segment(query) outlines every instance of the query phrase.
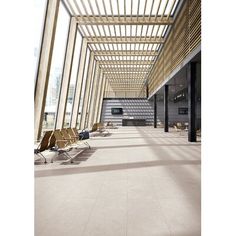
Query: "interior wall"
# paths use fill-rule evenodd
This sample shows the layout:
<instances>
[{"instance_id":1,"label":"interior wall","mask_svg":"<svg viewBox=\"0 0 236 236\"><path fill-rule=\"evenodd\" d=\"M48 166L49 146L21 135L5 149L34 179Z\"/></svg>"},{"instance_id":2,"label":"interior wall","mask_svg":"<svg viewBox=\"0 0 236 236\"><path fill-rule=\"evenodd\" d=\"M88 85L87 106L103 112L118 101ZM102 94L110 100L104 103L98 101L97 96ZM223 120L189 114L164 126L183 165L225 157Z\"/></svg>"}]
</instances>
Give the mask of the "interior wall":
<instances>
[{"instance_id":1,"label":"interior wall","mask_svg":"<svg viewBox=\"0 0 236 236\"><path fill-rule=\"evenodd\" d=\"M110 120L114 125L121 126L122 124L122 119L132 117L139 119L146 119L146 125L153 126L154 111L153 106L153 101L149 101L146 99L107 99L109 98L103 100L103 103L101 121L102 123L106 123ZM173 101L169 101L169 125L173 125L173 123L180 122L185 123L183 122L188 122L188 115L182 115L178 114L178 107L188 107L187 101L182 101L175 103ZM164 105L163 101L157 101L157 122L164 123ZM200 111L201 107L200 102L198 102L197 109L197 128L201 127L200 126L201 115ZM123 108L123 115L111 115L111 108Z\"/></svg>"},{"instance_id":2,"label":"interior wall","mask_svg":"<svg viewBox=\"0 0 236 236\"><path fill-rule=\"evenodd\" d=\"M122 119L126 118L133 117L136 119L146 119L146 124L149 125L153 125L153 117L154 115L153 110L153 106L152 102L151 102L146 99L134 99L136 98L130 99L123 99L119 98L121 99L104 99L103 102L101 121L101 122L106 123L109 121L118 126L122 126ZM121 115L112 115L111 112L111 108L123 108L123 114Z\"/></svg>"},{"instance_id":3,"label":"interior wall","mask_svg":"<svg viewBox=\"0 0 236 236\"><path fill-rule=\"evenodd\" d=\"M169 121L169 125L171 126L175 123L179 122L183 123L188 122L188 114L183 115L178 113L180 112L177 110L180 108L187 108L188 106L188 102L186 101L181 101L174 103L173 101L169 101L168 106ZM164 103L162 102L157 102L157 122L162 122L160 123L164 124ZM198 130L201 126L201 103L199 102L197 102L197 115L196 124Z\"/></svg>"}]
</instances>

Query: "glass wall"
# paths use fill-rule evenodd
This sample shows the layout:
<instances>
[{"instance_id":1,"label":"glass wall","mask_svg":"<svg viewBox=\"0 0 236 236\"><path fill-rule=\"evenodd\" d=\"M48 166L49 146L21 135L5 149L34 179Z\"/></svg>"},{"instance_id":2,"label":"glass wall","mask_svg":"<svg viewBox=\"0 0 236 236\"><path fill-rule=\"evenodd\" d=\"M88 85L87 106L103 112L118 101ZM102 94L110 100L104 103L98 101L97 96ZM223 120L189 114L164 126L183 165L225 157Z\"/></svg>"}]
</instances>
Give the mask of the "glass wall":
<instances>
[{"instance_id":1,"label":"glass wall","mask_svg":"<svg viewBox=\"0 0 236 236\"><path fill-rule=\"evenodd\" d=\"M72 106L74 97L75 89L76 82L80 56L82 41L82 37L77 29L76 41L73 58L72 68L70 82L67 98L66 111L66 113L64 123L64 127L66 128L70 126L70 122L72 110Z\"/></svg>"},{"instance_id":2,"label":"glass wall","mask_svg":"<svg viewBox=\"0 0 236 236\"><path fill-rule=\"evenodd\" d=\"M56 32L54 46L52 58L52 62L50 72L48 88L47 93L46 104L44 114L43 127L42 125L43 130L50 129L54 129L57 105L60 89L64 64L65 52L67 42L69 26L70 21L70 17L66 10L60 1L59 10L57 23Z\"/></svg>"},{"instance_id":3,"label":"glass wall","mask_svg":"<svg viewBox=\"0 0 236 236\"><path fill-rule=\"evenodd\" d=\"M77 128L79 128L79 126L81 118L81 114L82 110L83 102L85 91L86 82L87 78L88 67L90 55L90 51L88 47L87 49L86 55L86 59L85 66L83 75L82 86L80 99L79 106L79 111L77 121Z\"/></svg>"},{"instance_id":4,"label":"glass wall","mask_svg":"<svg viewBox=\"0 0 236 236\"><path fill-rule=\"evenodd\" d=\"M40 46L42 37L45 15L47 0L34 0L34 44L34 61L33 63L35 74L37 73L38 62L40 53ZM36 75L35 78L36 80Z\"/></svg>"}]
</instances>

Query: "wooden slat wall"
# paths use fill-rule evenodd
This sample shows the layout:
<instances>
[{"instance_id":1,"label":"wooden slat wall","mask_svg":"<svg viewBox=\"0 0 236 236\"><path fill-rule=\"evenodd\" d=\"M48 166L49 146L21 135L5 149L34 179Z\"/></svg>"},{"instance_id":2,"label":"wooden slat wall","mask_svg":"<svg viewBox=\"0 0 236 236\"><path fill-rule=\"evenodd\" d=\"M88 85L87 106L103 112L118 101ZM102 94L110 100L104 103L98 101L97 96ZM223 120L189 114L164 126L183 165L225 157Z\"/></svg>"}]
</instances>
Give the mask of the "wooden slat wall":
<instances>
[{"instance_id":1,"label":"wooden slat wall","mask_svg":"<svg viewBox=\"0 0 236 236\"><path fill-rule=\"evenodd\" d=\"M169 35L157 60L149 76L148 85L150 94L154 92L161 84L171 73L177 66L181 64L186 57L201 43L201 0L186 0L182 8L173 25Z\"/></svg>"},{"instance_id":2,"label":"wooden slat wall","mask_svg":"<svg viewBox=\"0 0 236 236\"><path fill-rule=\"evenodd\" d=\"M128 83L130 84L125 83L121 83L117 84L111 83L108 80L108 84L105 91L104 97L107 98L122 98L120 97L128 98L145 97L145 94L143 94L142 89L143 86L139 84L133 83ZM140 81L139 82L140 84ZM143 95L140 95L141 94Z\"/></svg>"}]
</instances>

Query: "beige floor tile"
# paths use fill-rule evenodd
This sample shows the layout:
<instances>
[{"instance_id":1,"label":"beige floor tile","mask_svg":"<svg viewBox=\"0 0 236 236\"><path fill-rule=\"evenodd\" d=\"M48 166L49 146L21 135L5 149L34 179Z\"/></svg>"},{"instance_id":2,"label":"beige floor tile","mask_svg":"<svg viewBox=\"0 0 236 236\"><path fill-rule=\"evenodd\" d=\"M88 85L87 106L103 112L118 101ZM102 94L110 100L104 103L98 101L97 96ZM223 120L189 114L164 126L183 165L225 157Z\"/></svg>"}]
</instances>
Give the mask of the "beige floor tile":
<instances>
[{"instance_id":1,"label":"beige floor tile","mask_svg":"<svg viewBox=\"0 0 236 236\"><path fill-rule=\"evenodd\" d=\"M127 202L127 198L121 197L115 198L111 197L108 197L104 198L100 198L98 199L94 208L91 215L85 231L84 236L114 236L125 236L126 234L126 228Z\"/></svg>"},{"instance_id":2,"label":"beige floor tile","mask_svg":"<svg viewBox=\"0 0 236 236\"><path fill-rule=\"evenodd\" d=\"M169 133L164 133L162 129L154 129L150 127L121 127L116 130L111 130L110 137L94 137L88 140L93 149L84 151L73 164L62 165L62 160L58 160L51 164L43 165L35 165L35 236L65 236L63 235L76 236L154 236L200 236L201 224L200 220L201 212L201 147L200 143L187 143L187 133L180 134L171 129Z\"/></svg>"}]
</instances>

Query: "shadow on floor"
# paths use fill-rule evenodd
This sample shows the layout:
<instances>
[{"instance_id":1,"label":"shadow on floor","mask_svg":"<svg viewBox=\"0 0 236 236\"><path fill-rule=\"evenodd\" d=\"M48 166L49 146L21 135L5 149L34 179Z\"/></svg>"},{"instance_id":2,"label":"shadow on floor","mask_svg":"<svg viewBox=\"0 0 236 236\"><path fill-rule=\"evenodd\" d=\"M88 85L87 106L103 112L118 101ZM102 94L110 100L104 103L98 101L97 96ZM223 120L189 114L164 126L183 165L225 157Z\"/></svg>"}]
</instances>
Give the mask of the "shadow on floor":
<instances>
[{"instance_id":1,"label":"shadow on floor","mask_svg":"<svg viewBox=\"0 0 236 236\"><path fill-rule=\"evenodd\" d=\"M105 137L103 138L108 137L112 136L112 133L91 133L90 138L99 137Z\"/></svg>"},{"instance_id":2,"label":"shadow on floor","mask_svg":"<svg viewBox=\"0 0 236 236\"><path fill-rule=\"evenodd\" d=\"M71 157L72 156L76 155L77 152L78 154L74 159L73 157L74 163L73 163L74 165L78 165L81 162L86 161L95 153L97 149L91 148L92 149L82 148L77 148L79 149L74 149L68 153ZM68 160L68 156L67 156L63 153L62 153L58 155L53 157L53 162L55 162L64 161L59 164L65 165L73 164L69 161ZM34 162L35 165L46 165L51 163L52 158L47 157L47 163L45 164L43 159L42 158L35 161ZM80 151L83 150L82 152Z\"/></svg>"},{"instance_id":3,"label":"shadow on floor","mask_svg":"<svg viewBox=\"0 0 236 236\"><path fill-rule=\"evenodd\" d=\"M93 172L112 171L117 170L132 169L148 167L159 166L167 166L188 165L200 165L202 161L198 160L155 160L157 161L140 162L128 163L114 164L104 165L92 166L73 168L68 168L44 170L41 170L35 171L35 177L45 177L52 176L69 175L74 174L89 173Z\"/></svg>"},{"instance_id":4,"label":"shadow on floor","mask_svg":"<svg viewBox=\"0 0 236 236\"><path fill-rule=\"evenodd\" d=\"M178 138L185 139L185 136L174 137L173 135L173 137L171 136L167 137L169 136L151 136L153 137L148 136L150 137L144 136L140 137L121 137L113 138L109 138L109 140L122 139L122 140L129 139L147 139L158 138L162 138L173 139ZM106 140L106 138L99 138L99 140Z\"/></svg>"},{"instance_id":5,"label":"shadow on floor","mask_svg":"<svg viewBox=\"0 0 236 236\"><path fill-rule=\"evenodd\" d=\"M124 145L108 146L98 146L94 148L105 149L122 148L126 148L143 147L156 147L161 146L159 147L170 146L178 146L176 147L183 146L189 146L187 147L194 146L200 146L200 144L183 144L179 143L178 145L178 143L174 144L162 144L154 143L154 142L149 144L145 144L129 145Z\"/></svg>"}]
</instances>

